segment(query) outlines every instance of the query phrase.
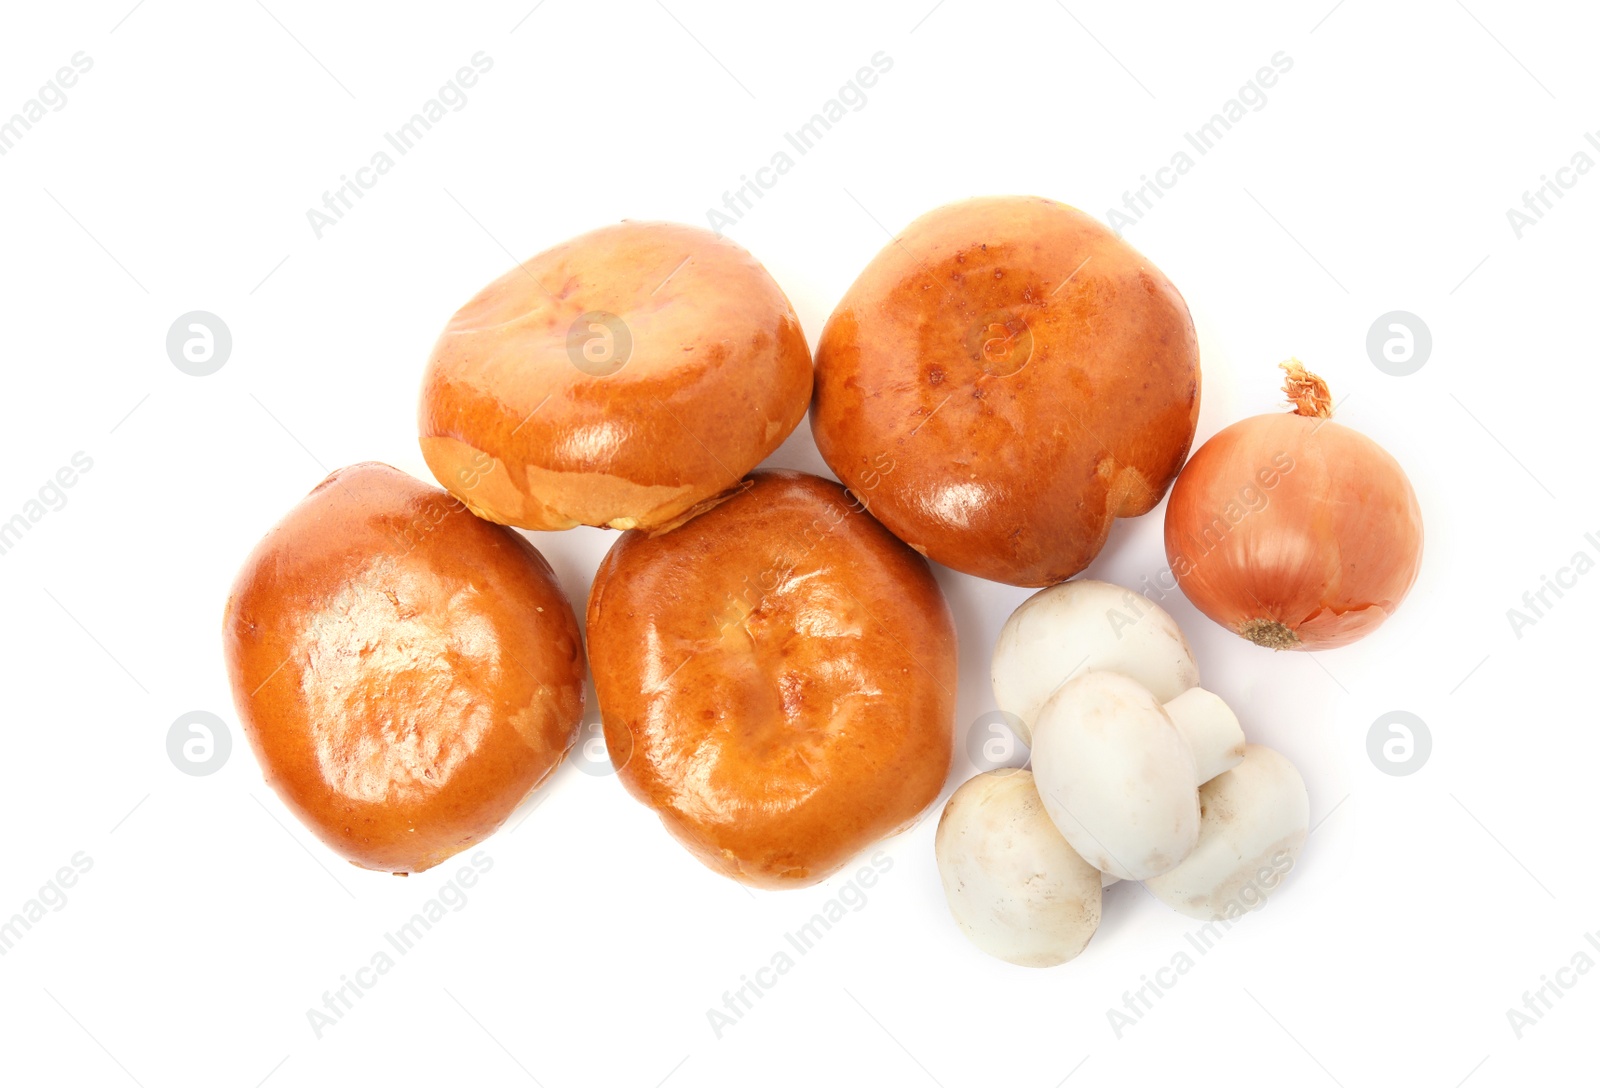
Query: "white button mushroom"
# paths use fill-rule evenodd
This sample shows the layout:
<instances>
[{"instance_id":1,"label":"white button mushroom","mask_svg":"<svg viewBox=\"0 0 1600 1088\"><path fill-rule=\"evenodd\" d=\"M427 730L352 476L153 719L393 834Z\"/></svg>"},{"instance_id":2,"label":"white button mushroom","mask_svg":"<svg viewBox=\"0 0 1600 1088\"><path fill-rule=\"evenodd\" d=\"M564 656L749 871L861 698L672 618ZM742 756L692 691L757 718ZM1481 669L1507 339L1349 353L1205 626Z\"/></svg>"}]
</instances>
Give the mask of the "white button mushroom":
<instances>
[{"instance_id":1,"label":"white button mushroom","mask_svg":"<svg viewBox=\"0 0 1600 1088\"><path fill-rule=\"evenodd\" d=\"M1201 823L1197 846L1179 865L1144 882L1146 887L1163 902L1179 912L1203 920L1230 919L1259 908L1293 866L1309 832L1309 800L1303 779L1288 758L1261 745L1248 745L1241 763L1205 784L1200 791Z\"/></svg>"},{"instance_id":2,"label":"white button mushroom","mask_svg":"<svg viewBox=\"0 0 1600 1088\"><path fill-rule=\"evenodd\" d=\"M949 907L960 928L984 952L1019 966L1044 967L1061 964L1079 955L1097 928L1101 917L1101 874L1068 845L1044 811L1029 771L1004 768L978 775L961 786L946 805L937 830L935 846L937 862Z\"/></svg>"},{"instance_id":3,"label":"white button mushroom","mask_svg":"<svg viewBox=\"0 0 1600 1088\"><path fill-rule=\"evenodd\" d=\"M1200 816L1197 788L1203 777L1236 765L1244 754L1244 738L1236 718L1220 699L1208 692L1182 693L1165 705L1142 684L1122 674L1098 670L1085 672L1058 688L1039 711L1033 733L1032 769L1045 810L1070 845L1095 868L1122 879L1144 880L1172 869L1193 850L1199 838Z\"/></svg>"},{"instance_id":4,"label":"white button mushroom","mask_svg":"<svg viewBox=\"0 0 1600 1088\"><path fill-rule=\"evenodd\" d=\"M1163 703L1198 683L1198 668L1182 632L1167 613L1140 594L1109 583L1086 579L1061 583L1038 592L1017 608L1003 626L993 654L991 676L998 707L1022 719L1024 744L1040 709L1057 687L1082 672L1093 669L1116 671L1139 682Z\"/></svg>"}]
</instances>

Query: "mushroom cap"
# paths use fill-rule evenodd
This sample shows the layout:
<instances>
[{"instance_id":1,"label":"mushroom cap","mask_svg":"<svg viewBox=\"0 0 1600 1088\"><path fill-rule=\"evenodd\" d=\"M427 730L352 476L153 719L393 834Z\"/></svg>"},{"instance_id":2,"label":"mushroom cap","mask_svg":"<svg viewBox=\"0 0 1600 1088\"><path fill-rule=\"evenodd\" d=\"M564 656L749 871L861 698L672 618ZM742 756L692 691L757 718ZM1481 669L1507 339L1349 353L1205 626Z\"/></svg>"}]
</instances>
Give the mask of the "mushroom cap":
<instances>
[{"instance_id":1,"label":"mushroom cap","mask_svg":"<svg viewBox=\"0 0 1600 1088\"><path fill-rule=\"evenodd\" d=\"M1158 899L1187 916L1210 920L1232 918L1260 908L1293 866L1306 840L1309 826L1309 800L1304 781L1292 763L1277 751L1260 745L1246 745L1243 762L1200 787L1201 827L1195 850L1178 866L1144 883Z\"/></svg>"},{"instance_id":2,"label":"mushroom cap","mask_svg":"<svg viewBox=\"0 0 1600 1088\"><path fill-rule=\"evenodd\" d=\"M959 927L983 952L1020 966L1049 968L1078 956L1095 932L1101 920L1101 874L1070 847L1046 814L1034 785L1033 775L1026 770L1003 768L976 776L957 789L946 805L937 830L934 848L947 902Z\"/></svg>"},{"instance_id":3,"label":"mushroom cap","mask_svg":"<svg viewBox=\"0 0 1600 1088\"><path fill-rule=\"evenodd\" d=\"M1139 683L1116 672L1087 671L1060 687L1040 711L1033 732L1032 765L1038 790L1047 813L1070 845L1094 867L1123 879L1144 880L1172 869L1188 855L1198 840L1200 820L1195 761L1189 746L1156 697Z\"/></svg>"},{"instance_id":4,"label":"mushroom cap","mask_svg":"<svg viewBox=\"0 0 1600 1088\"><path fill-rule=\"evenodd\" d=\"M1131 590L1102 581L1081 579L1050 587L1033 595L1014 611L1003 626L992 656L991 678L998 708L1018 716L1029 731L1043 704L1060 685L1090 668L1121 673L1139 682L1163 704L1199 682L1198 666L1180 628L1163 609Z\"/></svg>"}]
</instances>

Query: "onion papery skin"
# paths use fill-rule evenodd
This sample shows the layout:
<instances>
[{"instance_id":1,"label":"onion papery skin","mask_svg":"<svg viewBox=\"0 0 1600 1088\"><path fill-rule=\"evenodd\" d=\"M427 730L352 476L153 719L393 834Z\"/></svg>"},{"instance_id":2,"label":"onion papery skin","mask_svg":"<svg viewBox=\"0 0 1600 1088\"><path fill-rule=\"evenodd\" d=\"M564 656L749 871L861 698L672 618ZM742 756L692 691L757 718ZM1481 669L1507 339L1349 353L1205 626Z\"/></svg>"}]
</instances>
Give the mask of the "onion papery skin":
<instances>
[{"instance_id":1,"label":"onion papery skin","mask_svg":"<svg viewBox=\"0 0 1600 1088\"><path fill-rule=\"evenodd\" d=\"M1415 493L1400 463L1369 437L1330 420L1286 412L1251 417L1229 426L1205 443L1182 470L1173 488L1166 513L1165 542L1168 561L1185 595L1207 617L1258 644L1276 649L1318 650L1346 645L1373 631L1396 610L1417 578L1422 556L1423 523Z\"/></svg>"}]
</instances>

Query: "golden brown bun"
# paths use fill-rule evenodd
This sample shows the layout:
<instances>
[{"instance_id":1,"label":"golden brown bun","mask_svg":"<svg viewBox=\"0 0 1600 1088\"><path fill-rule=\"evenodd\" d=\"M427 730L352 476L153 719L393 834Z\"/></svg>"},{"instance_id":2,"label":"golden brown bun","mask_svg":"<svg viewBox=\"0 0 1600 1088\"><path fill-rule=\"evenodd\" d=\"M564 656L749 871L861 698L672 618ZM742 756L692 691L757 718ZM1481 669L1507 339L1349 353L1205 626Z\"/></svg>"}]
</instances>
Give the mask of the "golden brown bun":
<instances>
[{"instance_id":1,"label":"golden brown bun","mask_svg":"<svg viewBox=\"0 0 1600 1088\"><path fill-rule=\"evenodd\" d=\"M422 452L437 479L482 518L531 529L559 531L579 524L653 530L672 525L729 488L782 443L804 415L813 382L810 355L800 324L787 298L763 267L740 246L703 229L669 223L625 222L574 238L505 273L456 313L434 348L423 383L419 421ZM595 313L613 314L616 320L584 319Z\"/></svg>"},{"instance_id":2,"label":"golden brown bun","mask_svg":"<svg viewBox=\"0 0 1600 1088\"><path fill-rule=\"evenodd\" d=\"M1194 434L1201 391L1197 342L1184 300L1161 272L1097 221L1071 207L1037 197L988 197L945 206L916 220L869 264L834 311L819 340L812 423L818 448L838 477L868 499L874 516L920 552L956 570L1019 586L1048 586L1080 572L1101 549L1114 518L1142 514L1156 505L1180 469Z\"/></svg>"},{"instance_id":3,"label":"golden brown bun","mask_svg":"<svg viewBox=\"0 0 1600 1088\"><path fill-rule=\"evenodd\" d=\"M224 622L225 655L240 721L271 787L321 840L359 867L401 873L422 871L487 837L562 759L576 738L584 704L582 648L572 609L542 556L514 531L479 520L449 496L386 465L363 463L334 472L271 530L247 559L230 594Z\"/></svg>"},{"instance_id":4,"label":"golden brown bun","mask_svg":"<svg viewBox=\"0 0 1600 1088\"><path fill-rule=\"evenodd\" d=\"M621 536L599 567L589 600L587 637L607 744L625 787L657 812L666 828L709 867L752 886L797 887L823 880L866 846L910 824L940 793L950 764L957 665L954 621L927 564L851 501L839 484L796 472L753 473L748 489L675 529L652 537L633 531Z\"/></svg>"}]
</instances>

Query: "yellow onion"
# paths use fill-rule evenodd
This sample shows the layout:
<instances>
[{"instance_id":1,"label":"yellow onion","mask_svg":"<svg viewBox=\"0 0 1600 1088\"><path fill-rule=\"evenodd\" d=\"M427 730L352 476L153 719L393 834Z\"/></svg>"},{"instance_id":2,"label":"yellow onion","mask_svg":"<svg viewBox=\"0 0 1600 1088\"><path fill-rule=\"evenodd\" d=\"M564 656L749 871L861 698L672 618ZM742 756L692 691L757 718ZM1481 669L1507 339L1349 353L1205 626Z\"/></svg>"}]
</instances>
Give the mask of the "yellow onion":
<instances>
[{"instance_id":1,"label":"yellow onion","mask_svg":"<svg viewBox=\"0 0 1600 1088\"><path fill-rule=\"evenodd\" d=\"M1415 580L1421 561L1423 531L1420 509L1413 488L1397 461L1373 440L1331 420L1332 404L1327 384L1293 360L1282 365L1293 412L1260 415L1234 423L1204 443L1178 475L1166 511L1165 542L1169 564L1186 596L1208 617L1257 644L1274 649L1314 650L1348 644L1371 632L1396 610Z\"/></svg>"}]
</instances>

